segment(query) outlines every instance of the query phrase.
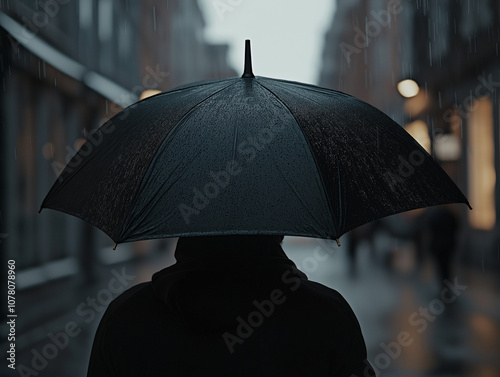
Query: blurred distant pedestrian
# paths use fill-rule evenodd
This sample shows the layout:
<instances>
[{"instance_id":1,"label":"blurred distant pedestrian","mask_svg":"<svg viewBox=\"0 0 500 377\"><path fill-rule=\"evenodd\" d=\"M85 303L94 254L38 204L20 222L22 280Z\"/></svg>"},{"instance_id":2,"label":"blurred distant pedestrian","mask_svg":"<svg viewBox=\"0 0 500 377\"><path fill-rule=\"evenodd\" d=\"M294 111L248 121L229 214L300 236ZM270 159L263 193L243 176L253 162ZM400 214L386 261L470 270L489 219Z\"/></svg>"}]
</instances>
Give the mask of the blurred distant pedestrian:
<instances>
[{"instance_id":1,"label":"blurred distant pedestrian","mask_svg":"<svg viewBox=\"0 0 500 377\"><path fill-rule=\"evenodd\" d=\"M102 319L95 337L88 373L88 377L107 376L232 376L274 376L374 376L374 371L366 359L366 348L359 324L349 305L338 292L309 280L284 253L280 244L282 236L206 236L179 239L175 254L178 263L155 274L150 282L140 284L126 291L111 303Z\"/></svg>"},{"instance_id":2,"label":"blurred distant pedestrian","mask_svg":"<svg viewBox=\"0 0 500 377\"><path fill-rule=\"evenodd\" d=\"M426 220L426 226L428 233L429 249L436 262L437 268L441 281L445 279L451 280L452 268L456 251L456 243L458 224L456 216L452 210L446 205L434 207L427 209L424 217Z\"/></svg>"},{"instance_id":3,"label":"blurred distant pedestrian","mask_svg":"<svg viewBox=\"0 0 500 377\"><path fill-rule=\"evenodd\" d=\"M376 220L353 229L348 234L349 239L347 247L348 258L349 262L349 272L351 277L356 277L358 269L357 262L358 247L362 241L366 241L368 244L371 261L374 262L376 258L375 257L375 236L377 231L379 231L381 224L380 220Z\"/></svg>"}]
</instances>

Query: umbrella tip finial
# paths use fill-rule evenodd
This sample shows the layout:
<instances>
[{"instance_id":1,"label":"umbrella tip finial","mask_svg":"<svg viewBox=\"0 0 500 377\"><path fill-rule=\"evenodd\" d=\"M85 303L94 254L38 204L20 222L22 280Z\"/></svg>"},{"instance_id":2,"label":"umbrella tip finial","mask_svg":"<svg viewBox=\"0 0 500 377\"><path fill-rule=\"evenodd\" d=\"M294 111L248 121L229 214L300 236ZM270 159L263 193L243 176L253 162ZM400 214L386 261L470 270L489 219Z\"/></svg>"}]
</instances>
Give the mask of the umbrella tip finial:
<instances>
[{"instance_id":1,"label":"umbrella tip finial","mask_svg":"<svg viewBox=\"0 0 500 377\"><path fill-rule=\"evenodd\" d=\"M242 76L244 78L253 78L255 77L252 71L251 51L250 44L250 40L247 39L245 42L245 63L244 72Z\"/></svg>"},{"instance_id":2,"label":"umbrella tip finial","mask_svg":"<svg viewBox=\"0 0 500 377\"><path fill-rule=\"evenodd\" d=\"M113 247L113 250L116 250L117 244L116 242Z\"/></svg>"},{"instance_id":3,"label":"umbrella tip finial","mask_svg":"<svg viewBox=\"0 0 500 377\"><path fill-rule=\"evenodd\" d=\"M341 246L340 242L338 238L335 238L336 242L339 248Z\"/></svg>"}]
</instances>

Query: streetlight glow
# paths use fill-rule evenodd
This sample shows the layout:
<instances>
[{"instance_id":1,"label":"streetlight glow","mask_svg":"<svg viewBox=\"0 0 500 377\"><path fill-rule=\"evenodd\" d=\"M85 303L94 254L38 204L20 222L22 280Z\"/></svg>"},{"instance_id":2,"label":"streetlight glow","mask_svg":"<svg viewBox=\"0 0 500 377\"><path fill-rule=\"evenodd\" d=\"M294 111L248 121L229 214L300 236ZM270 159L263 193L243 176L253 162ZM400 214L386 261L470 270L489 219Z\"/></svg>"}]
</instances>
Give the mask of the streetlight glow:
<instances>
[{"instance_id":1,"label":"streetlight glow","mask_svg":"<svg viewBox=\"0 0 500 377\"><path fill-rule=\"evenodd\" d=\"M419 87L417 83L414 80L410 79L407 79L400 81L397 85L398 90L401 95L407 98L409 98L413 97L417 95L419 91Z\"/></svg>"}]
</instances>

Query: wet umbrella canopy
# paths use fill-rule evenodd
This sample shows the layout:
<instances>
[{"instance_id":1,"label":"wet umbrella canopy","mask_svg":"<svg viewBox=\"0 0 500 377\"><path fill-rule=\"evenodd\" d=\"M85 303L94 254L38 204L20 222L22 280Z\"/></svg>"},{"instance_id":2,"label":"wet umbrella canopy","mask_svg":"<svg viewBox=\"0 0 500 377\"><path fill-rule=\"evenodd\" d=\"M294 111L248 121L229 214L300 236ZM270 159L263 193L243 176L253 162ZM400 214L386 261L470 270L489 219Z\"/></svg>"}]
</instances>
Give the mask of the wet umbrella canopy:
<instances>
[{"instance_id":1,"label":"wet umbrella canopy","mask_svg":"<svg viewBox=\"0 0 500 377\"><path fill-rule=\"evenodd\" d=\"M469 202L441 168L405 130L379 110L347 94L300 83L254 76L251 69L250 46L247 40L245 70L242 77L201 82L183 86L136 103L116 115L92 135L67 165L42 203L42 208L51 208L79 217L104 231L117 243L162 237L241 234L279 234L327 238L337 238L355 227L382 217L413 209L448 203Z\"/></svg>"}]
</instances>

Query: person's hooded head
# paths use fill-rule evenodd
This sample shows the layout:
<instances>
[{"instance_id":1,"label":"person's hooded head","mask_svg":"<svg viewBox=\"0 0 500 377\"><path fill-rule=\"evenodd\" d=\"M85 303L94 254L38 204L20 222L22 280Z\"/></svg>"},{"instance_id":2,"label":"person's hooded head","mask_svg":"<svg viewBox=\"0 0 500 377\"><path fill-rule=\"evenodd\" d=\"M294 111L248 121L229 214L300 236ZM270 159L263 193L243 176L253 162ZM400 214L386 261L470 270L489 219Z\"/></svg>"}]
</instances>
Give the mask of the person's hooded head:
<instances>
[{"instance_id":1,"label":"person's hooded head","mask_svg":"<svg viewBox=\"0 0 500 377\"><path fill-rule=\"evenodd\" d=\"M306 279L305 275L297 269L295 265L286 255L281 247L283 236L269 235L235 235L233 236L213 236L183 237L179 238L175 252L176 264L156 273L152 280L156 295L171 308L179 313L187 325L191 327L220 330L232 324L237 317L252 309L254 300L264 299L275 289L284 289L284 276L299 279Z\"/></svg>"}]
</instances>

